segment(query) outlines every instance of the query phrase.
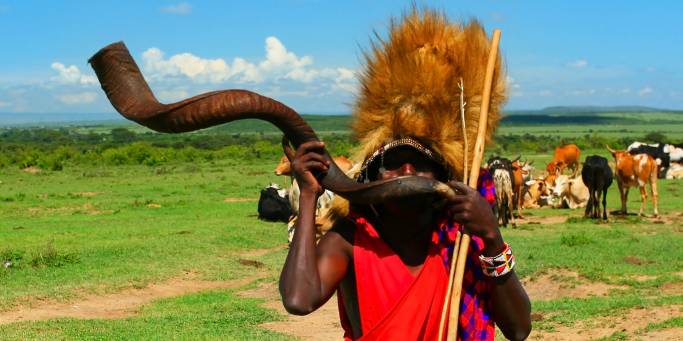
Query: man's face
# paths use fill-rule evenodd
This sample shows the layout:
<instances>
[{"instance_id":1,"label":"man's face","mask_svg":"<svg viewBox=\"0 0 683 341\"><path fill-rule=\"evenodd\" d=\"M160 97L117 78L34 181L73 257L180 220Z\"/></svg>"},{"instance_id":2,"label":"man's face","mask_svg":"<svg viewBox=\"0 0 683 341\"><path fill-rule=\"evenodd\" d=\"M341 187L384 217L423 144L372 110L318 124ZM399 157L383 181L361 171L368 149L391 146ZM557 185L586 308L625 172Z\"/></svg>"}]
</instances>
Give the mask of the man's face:
<instances>
[{"instance_id":1,"label":"man's face","mask_svg":"<svg viewBox=\"0 0 683 341\"><path fill-rule=\"evenodd\" d=\"M379 180L388 179L400 176L407 176L409 175L425 177L431 179L438 179L443 181L444 173L441 167L435 162L417 150L409 146L400 146L392 149L386 152L383 157L383 163L384 171L381 171L378 176Z\"/></svg>"}]
</instances>

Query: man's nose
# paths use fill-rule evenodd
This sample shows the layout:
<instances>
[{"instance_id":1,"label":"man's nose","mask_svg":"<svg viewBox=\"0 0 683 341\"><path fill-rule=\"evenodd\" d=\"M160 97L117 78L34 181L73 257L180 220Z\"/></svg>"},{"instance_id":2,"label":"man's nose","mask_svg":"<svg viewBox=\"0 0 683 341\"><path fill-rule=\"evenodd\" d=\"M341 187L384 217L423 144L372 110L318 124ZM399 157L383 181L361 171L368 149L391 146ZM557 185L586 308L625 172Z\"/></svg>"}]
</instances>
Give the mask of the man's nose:
<instances>
[{"instance_id":1,"label":"man's nose","mask_svg":"<svg viewBox=\"0 0 683 341\"><path fill-rule=\"evenodd\" d=\"M416 171L414 167L410 162L405 162L399 169L399 174L403 176L406 175L415 175L416 173Z\"/></svg>"}]
</instances>

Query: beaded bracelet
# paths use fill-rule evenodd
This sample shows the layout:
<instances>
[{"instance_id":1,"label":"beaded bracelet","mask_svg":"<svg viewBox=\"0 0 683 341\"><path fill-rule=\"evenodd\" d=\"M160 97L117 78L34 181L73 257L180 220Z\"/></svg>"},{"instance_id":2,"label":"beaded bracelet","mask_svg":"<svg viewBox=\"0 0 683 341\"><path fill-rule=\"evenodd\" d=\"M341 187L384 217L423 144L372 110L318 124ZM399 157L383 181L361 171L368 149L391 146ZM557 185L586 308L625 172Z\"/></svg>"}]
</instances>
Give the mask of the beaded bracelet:
<instances>
[{"instance_id":1,"label":"beaded bracelet","mask_svg":"<svg viewBox=\"0 0 683 341\"><path fill-rule=\"evenodd\" d=\"M484 255L480 255L480 259L482 271L486 276L495 277L499 277L505 275L511 271L515 265L515 259L509 246L506 242L505 244L504 242L505 248L499 255L492 257L485 257Z\"/></svg>"}]
</instances>

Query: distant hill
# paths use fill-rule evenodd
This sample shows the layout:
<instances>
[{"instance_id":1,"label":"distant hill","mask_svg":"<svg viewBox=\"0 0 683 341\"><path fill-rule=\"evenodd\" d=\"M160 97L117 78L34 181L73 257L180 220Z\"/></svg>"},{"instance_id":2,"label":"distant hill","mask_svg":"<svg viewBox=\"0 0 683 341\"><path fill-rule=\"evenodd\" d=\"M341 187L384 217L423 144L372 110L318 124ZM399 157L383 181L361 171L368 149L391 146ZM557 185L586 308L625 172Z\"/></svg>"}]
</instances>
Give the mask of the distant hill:
<instances>
[{"instance_id":1,"label":"distant hill","mask_svg":"<svg viewBox=\"0 0 683 341\"><path fill-rule=\"evenodd\" d=\"M77 123L88 123L95 122L102 123L106 122L115 123L121 123L127 121L117 113L0 113L0 126L45 125L57 125Z\"/></svg>"},{"instance_id":2,"label":"distant hill","mask_svg":"<svg viewBox=\"0 0 683 341\"><path fill-rule=\"evenodd\" d=\"M504 115L510 116L521 115L551 115L555 116L568 115L598 113L639 113L662 112L677 112L673 110L641 106L552 106L537 110L515 110L505 111Z\"/></svg>"}]
</instances>

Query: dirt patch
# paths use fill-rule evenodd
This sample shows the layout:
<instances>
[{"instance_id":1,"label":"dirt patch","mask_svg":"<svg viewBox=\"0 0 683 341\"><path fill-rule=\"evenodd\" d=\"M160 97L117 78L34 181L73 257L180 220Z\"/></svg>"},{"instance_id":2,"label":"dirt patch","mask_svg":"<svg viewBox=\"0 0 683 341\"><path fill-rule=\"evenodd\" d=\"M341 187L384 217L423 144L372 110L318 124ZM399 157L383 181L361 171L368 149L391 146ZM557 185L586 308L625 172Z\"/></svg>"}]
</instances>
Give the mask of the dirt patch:
<instances>
[{"instance_id":1,"label":"dirt patch","mask_svg":"<svg viewBox=\"0 0 683 341\"><path fill-rule=\"evenodd\" d=\"M32 174L36 174L41 172L41 169L35 166L32 166L24 168L23 167L22 171Z\"/></svg>"},{"instance_id":2,"label":"dirt patch","mask_svg":"<svg viewBox=\"0 0 683 341\"><path fill-rule=\"evenodd\" d=\"M229 203L246 202L254 202L258 201L258 198L234 198L228 197L223 200L223 202Z\"/></svg>"},{"instance_id":3,"label":"dirt patch","mask_svg":"<svg viewBox=\"0 0 683 341\"><path fill-rule=\"evenodd\" d=\"M238 295L246 297L250 297L263 298L267 300L262 306L276 311L286 316L286 320L261 324L260 327L270 330L285 334L304 340L316 341L333 340L342 340L343 332L339 319L336 297L332 297L327 303L311 314L304 316L297 316L288 314L283 306L275 283L262 283L256 288L240 292Z\"/></svg>"},{"instance_id":4,"label":"dirt patch","mask_svg":"<svg viewBox=\"0 0 683 341\"><path fill-rule=\"evenodd\" d=\"M261 268L265 266L265 264L259 261L244 259L239 259L238 262L242 265L258 268Z\"/></svg>"},{"instance_id":5,"label":"dirt patch","mask_svg":"<svg viewBox=\"0 0 683 341\"><path fill-rule=\"evenodd\" d=\"M627 286L618 286L600 282L592 282L582 277L576 272L564 270L553 270L552 273L548 273L538 276L525 278L522 282L531 301L550 300L567 297L583 298L593 296L607 296L611 290L627 289Z\"/></svg>"},{"instance_id":6,"label":"dirt patch","mask_svg":"<svg viewBox=\"0 0 683 341\"><path fill-rule=\"evenodd\" d=\"M76 196L87 197L92 197L103 193L99 192L74 192L76 193L71 193Z\"/></svg>"},{"instance_id":7,"label":"dirt patch","mask_svg":"<svg viewBox=\"0 0 683 341\"><path fill-rule=\"evenodd\" d=\"M662 295L667 296L672 296L679 295L683 294L683 282L668 282L663 284L659 287L659 291Z\"/></svg>"},{"instance_id":8,"label":"dirt patch","mask_svg":"<svg viewBox=\"0 0 683 341\"><path fill-rule=\"evenodd\" d=\"M517 221L519 225L529 224L532 225L548 225L565 223L569 217L562 215L564 216L525 216L525 218Z\"/></svg>"},{"instance_id":9,"label":"dirt patch","mask_svg":"<svg viewBox=\"0 0 683 341\"><path fill-rule=\"evenodd\" d=\"M266 275L259 273L238 280L222 281L210 281L194 279L194 273L187 273L182 276L159 284L152 284L143 288L133 288L107 295L92 295L77 301L66 303L44 302L31 306L23 306L13 310L0 313L0 324L6 324L25 321L45 320L55 318L100 319L118 319L127 317L135 314L140 306L155 300L215 289L236 288L247 284Z\"/></svg>"},{"instance_id":10,"label":"dirt patch","mask_svg":"<svg viewBox=\"0 0 683 341\"><path fill-rule=\"evenodd\" d=\"M653 263L653 261L645 260L635 256L626 256L623 258L624 262L635 265L640 265L649 264Z\"/></svg>"},{"instance_id":11,"label":"dirt patch","mask_svg":"<svg viewBox=\"0 0 683 341\"><path fill-rule=\"evenodd\" d=\"M638 335L644 340L660 340L679 341L683 340L683 327L676 327L674 328L665 329L653 331Z\"/></svg>"},{"instance_id":12,"label":"dirt patch","mask_svg":"<svg viewBox=\"0 0 683 341\"><path fill-rule=\"evenodd\" d=\"M94 215L109 214L113 213L113 210L101 210L95 207L92 203L87 202L79 206L69 206L52 208L48 207L29 207L27 210L28 215L33 216L53 215L66 214L77 214Z\"/></svg>"},{"instance_id":13,"label":"dirt patch","mask_svg":"<svg viewBox=\"0 0 683 341\"><path fill-rule=\"evenodd\" d=\"M683 316L680 305L666 306L650 307L646 309L640 308L629 310L616 316L595 318L588 321L582 321L570 326L556 326L554 331L550 332L538 331L533 331L529 338L531 340L552 340L563 341L590 340L608 337L616 332L620 332L633 335L651 323L659 323L665 321L674 317ZM669 340L667 337L660 340ZM653 338L659 340L660 338Z\"/></svg>"}]
</instances>

